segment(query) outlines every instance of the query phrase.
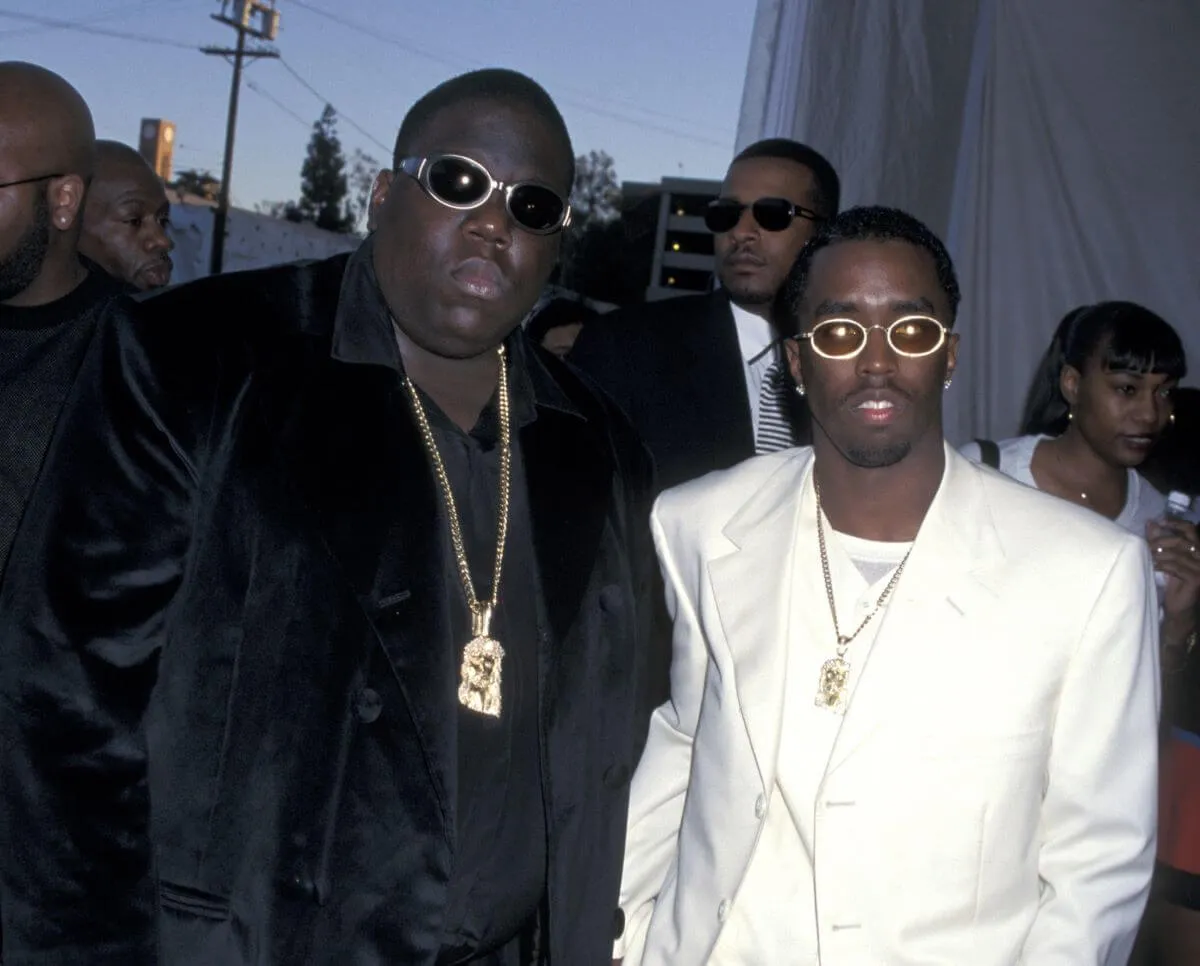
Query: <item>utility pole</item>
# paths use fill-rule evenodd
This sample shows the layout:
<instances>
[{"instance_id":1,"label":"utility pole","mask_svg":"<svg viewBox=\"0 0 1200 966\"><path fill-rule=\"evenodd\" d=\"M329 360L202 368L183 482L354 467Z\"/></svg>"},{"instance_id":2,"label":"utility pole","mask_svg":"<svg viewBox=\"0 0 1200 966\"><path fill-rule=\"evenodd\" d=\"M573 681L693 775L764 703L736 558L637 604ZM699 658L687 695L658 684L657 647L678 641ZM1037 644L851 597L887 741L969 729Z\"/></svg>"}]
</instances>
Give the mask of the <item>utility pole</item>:
<instances>
[{"instance_id":1,"label":"utility pole","mask_svg":"<svg viewBox=\"0 0 1200 966\"><path fill-rule=\"evenodd\" d=\"M218 274L222 272L225 239L230 201L231 179L239 97L244 59L279 58L279 51L264 47L247 49L246 42L248 36L264 41L273 41L278 33L279 13L275 8L275 0L222 0L222 13L211 15L213 19L237 30L237 43L234 49L207 47L201 49L207 55L233 57L233 71L228 112L222 174L218 203L215 212L210 262L210 274ZM231 6L237 17L229 16Z\"/></svg>"}]
</instances>

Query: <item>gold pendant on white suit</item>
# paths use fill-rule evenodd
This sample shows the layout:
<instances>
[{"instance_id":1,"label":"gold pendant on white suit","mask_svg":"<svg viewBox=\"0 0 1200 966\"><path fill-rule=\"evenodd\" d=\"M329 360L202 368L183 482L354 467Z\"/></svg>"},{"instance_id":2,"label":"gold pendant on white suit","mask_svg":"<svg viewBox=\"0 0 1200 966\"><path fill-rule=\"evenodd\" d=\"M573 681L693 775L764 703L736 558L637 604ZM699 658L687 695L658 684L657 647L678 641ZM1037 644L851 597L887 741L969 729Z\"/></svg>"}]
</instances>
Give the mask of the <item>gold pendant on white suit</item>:
<instances>
[{"instance_id":1,"label":"gold pendant on white suit","mask_svg":"<svg viewBox=\"0 0 1200 966\"><path fill-rule=\"evenodd\" d=\"M887 602L903 571L912 549L908 550L880 595L874 608L850 635L842 634L839 626L823 523L823 511L821 503L820 487L814 472L813 480L816 499L816 525L821 566L834 631L837 638L836 656L824 662L821 666L815 705L839 715L845 714L850 697L850 679L851 665L844 659L850 644L881 610Z\"/></svg>"},{"instance_id":2,"label":"gold pendant on white suit","mask_svg":"<svg viewBox=\"0 0 1200 966\"><path fill-rule=\"evenodd\" d=\"M843 656L845 647L839 647L839 655L826 661L821 666L815 705L838 714L844 714L847 702L849 678L851 667Z\"/></svg>"}]
</instances>

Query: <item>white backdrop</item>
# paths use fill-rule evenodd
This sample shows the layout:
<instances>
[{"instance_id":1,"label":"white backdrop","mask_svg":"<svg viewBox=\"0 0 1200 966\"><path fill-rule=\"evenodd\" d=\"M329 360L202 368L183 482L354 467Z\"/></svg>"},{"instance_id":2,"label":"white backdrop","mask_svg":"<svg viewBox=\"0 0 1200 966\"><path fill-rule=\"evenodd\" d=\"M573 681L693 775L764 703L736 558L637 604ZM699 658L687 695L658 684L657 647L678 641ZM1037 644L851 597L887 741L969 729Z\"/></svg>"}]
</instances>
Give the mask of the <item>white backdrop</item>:
<instances>
[{"instance_id":1,"label":"white backdrop","mask_svg":"<svg viewBox=\"0 0 1200 966\"><path fill-rule=\"evenodd\" d=\"M959 375L947 399L947 435L953 440L1014 435L1029 378L1060 317L1077 304L1115 297L1139 301L1163 315L1182 334L1191 364L1190 385L1200 373L1200 60L1199 0L759 0L738 132L738 148L762 137L785 135L808 142L831 158L843 179L844 204L881 203L904 208L925 221L946 240L955 261L964 295L958 326L963 336Z\"/></svg>"}]
</instances>

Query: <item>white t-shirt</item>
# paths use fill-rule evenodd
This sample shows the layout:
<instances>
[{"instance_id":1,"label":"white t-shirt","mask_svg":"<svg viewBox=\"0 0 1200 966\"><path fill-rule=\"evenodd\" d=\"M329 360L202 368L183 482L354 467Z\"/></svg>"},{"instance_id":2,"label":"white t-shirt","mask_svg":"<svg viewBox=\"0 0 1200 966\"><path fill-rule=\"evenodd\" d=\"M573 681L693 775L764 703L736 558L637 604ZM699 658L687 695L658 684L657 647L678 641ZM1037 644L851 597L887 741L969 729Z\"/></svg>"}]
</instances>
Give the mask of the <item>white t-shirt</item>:
<instances>
[{"instance_id":1,"label":"white t-shirt","mask_svg":"<svg viewBox=\"0 0 1200 966\"><path fill-rule=\"evenodd\" d=\"M1144 538L1148 521L1161 517L1165 513L1166 497L1132 469L1128 469L1126 503L1114 522L1131 533ZM1051 437L1043 435L1028 435L998 442L1000 461L999 471L1006 475L1035 489L1039 489L1031 471L1031 463L1038 443ZM982 463L980 448L977 443L971 442L960 448L961 454L978 463Z\"/></svg>"},{"instance_id":2,"label":"white t-shirt","mask_svg":"<svg viewBox=\"0 0 1200 966\"><path fill-rule=\"evenodd\" d=\"M777 337L773 326L769 321L731 303L740 351L743 362L754 438L757 438L758 429L759 401L762 383L769 367L776 358L776 353L771 348Z\"/></svg>"},{"instance_id":3,"label":"white t-shirt","mask_svg":"<svg viewBox=\"0 0 1200 966\"><path fill-rule=\"evenodd\" d=\"M789 966L817 966L819 958L814 859L817 798L843 717L815 704L820 667L837 653L834 640L810 640L795 636L789 643L788 673L775 784L766 799L766 819L747 871L708 966L738 966L785 963ZM830 570L841 633L852 633L866 615L873 611L882 591L912 543L878 543L827 531ZM884 615L881 610L853 640L845 656L852 669L848 681L851 697Z\"/></svg>"}]
</instances>

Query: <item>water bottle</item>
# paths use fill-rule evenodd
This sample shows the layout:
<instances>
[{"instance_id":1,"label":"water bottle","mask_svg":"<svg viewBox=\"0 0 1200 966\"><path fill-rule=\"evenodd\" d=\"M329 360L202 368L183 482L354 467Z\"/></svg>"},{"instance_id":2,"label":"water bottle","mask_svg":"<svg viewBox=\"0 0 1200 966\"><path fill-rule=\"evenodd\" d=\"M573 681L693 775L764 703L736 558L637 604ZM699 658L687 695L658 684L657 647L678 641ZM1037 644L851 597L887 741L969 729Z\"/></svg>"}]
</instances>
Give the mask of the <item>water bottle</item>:
<instances>
[{"instance_id":1,"label":"water bottle","mask_svg":"<svg viewBox=\"0 0 1200 966\"><path fill-rule=\"evenodd\" d=\"M1186 522L1192 505L1192 497L1180 491L1171 491L1168 495L1164 512L1159 519L1160 522L1170 526L1173 522L1180 521ZM1159 592L1160 600L1166 584L1166 575L1155 569L1154 574L1155 582Z\"/></svg>"}]
</instances>

